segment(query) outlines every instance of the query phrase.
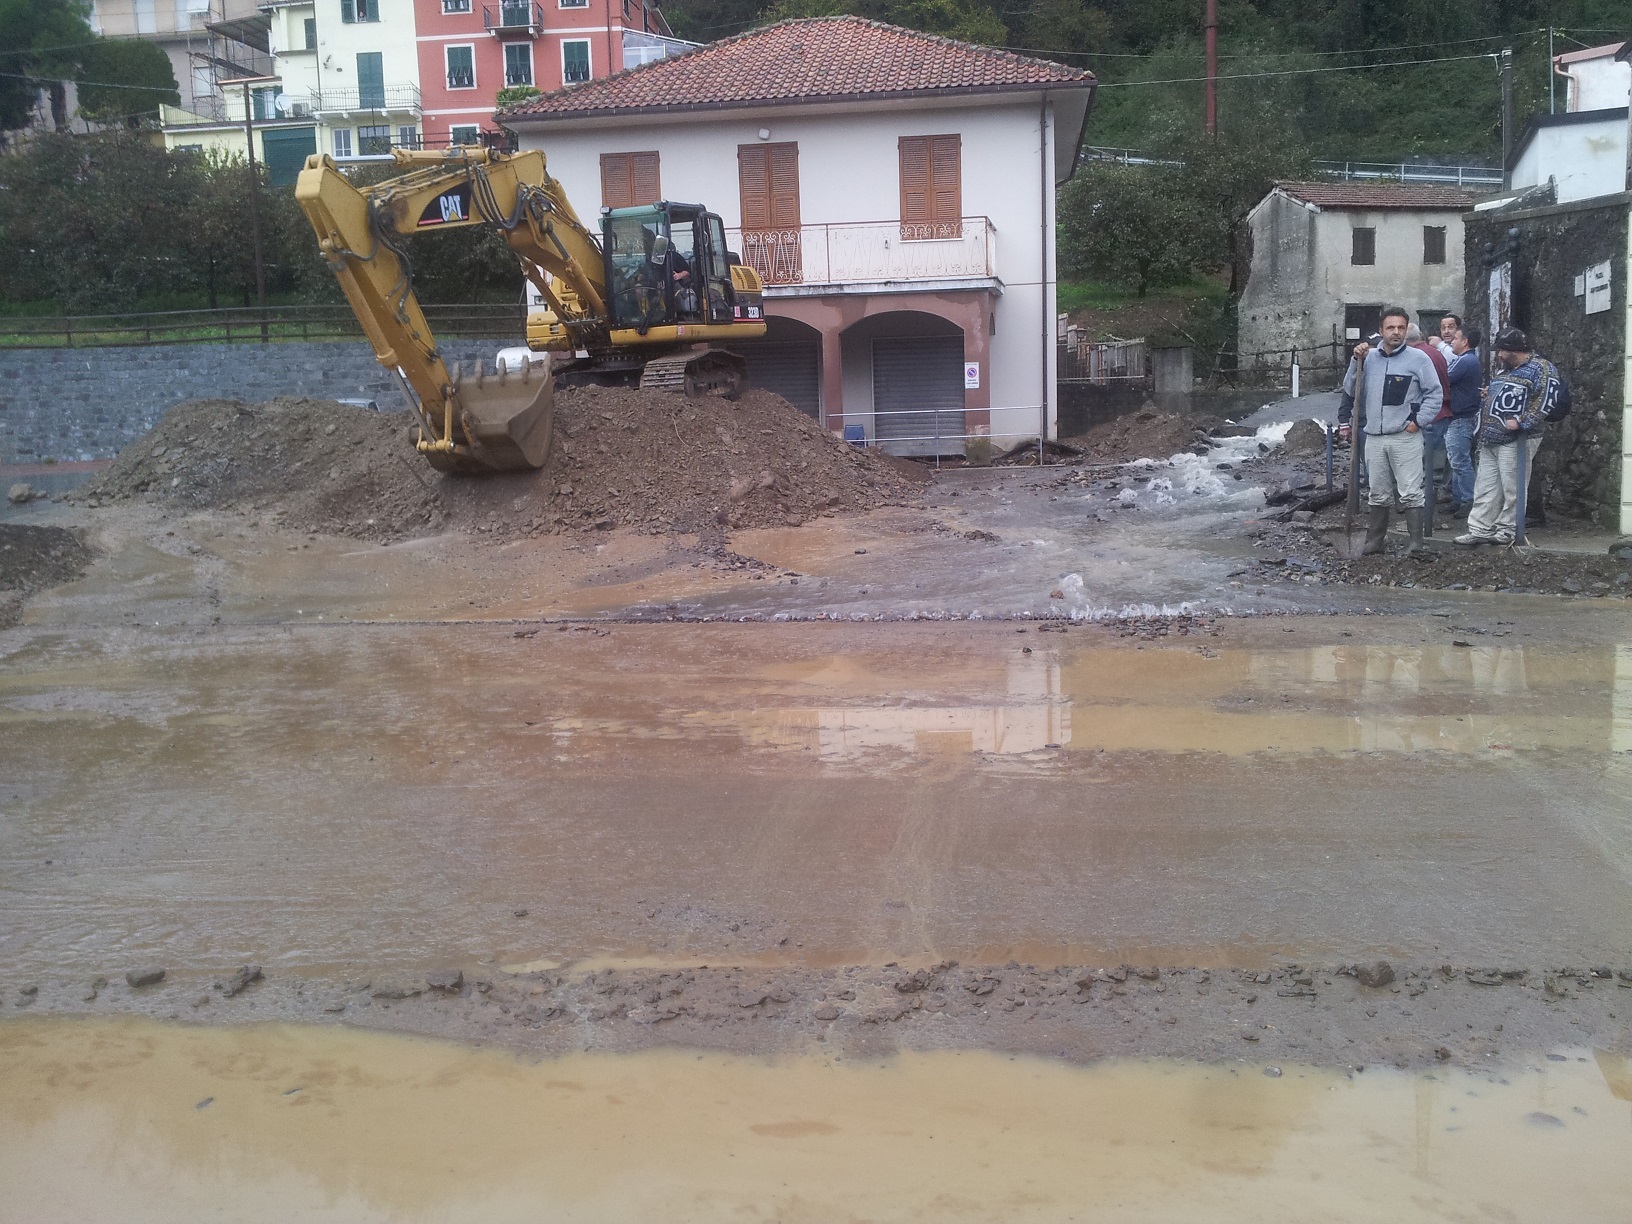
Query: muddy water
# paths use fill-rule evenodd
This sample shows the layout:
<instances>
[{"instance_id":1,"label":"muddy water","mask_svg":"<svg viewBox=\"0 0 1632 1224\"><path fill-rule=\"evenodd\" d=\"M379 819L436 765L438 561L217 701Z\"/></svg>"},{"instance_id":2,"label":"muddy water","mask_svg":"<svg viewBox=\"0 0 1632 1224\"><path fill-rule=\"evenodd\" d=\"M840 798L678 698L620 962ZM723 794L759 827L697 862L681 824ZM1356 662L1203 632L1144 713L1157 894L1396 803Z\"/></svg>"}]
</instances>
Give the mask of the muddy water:
<instances>
[{"instance_id":1,"label":"muddy water","mask_svg":"<svg viewBox=\"0 0 1632 1224\"><path fill-rule=\"evenodd\" d=\"M815 1054L772 1062L682 1051L564 1057L535 1063L454 1044L281 1025L205 1030L136 1021L57 1021L0 1025L0 1221L139 1224L183 1219L401 1221L776 1220L796 1224L850 1220L1047 1221L1606 1221L1632 1210L1632 1094L1625 1060L1581 1050L1495 1075L1325 1071L1125 1061L1080 1068L1038 1059L940 1051L855 1063Z\"/></svg>"},{"instance_id":2,"label":"muddy water","mask_svg":"<svg viewBox=\"0 0 1632 1224\"><path fill-rule=\"evenodd\" d=\"M1520 629L1448 619L1399 641L1364 621L1228 626L1224 636L1132 644L1100 629L1053 635L1006 626L618 626L515 637L512 627L347 626L73 637L44 630L14 632L0 677L0 720L8 740L0 842L0 972L86 978L156 961L180 975L254 960L277 972L363 974L385 967L732 963L824 965L929 960L1261 965L1276 957L1357 960L1370 953L1477 964L1619 963L1632 938L1632 832L1624 816L1632 746L1632 652L1617 644L1523 641Z\"/></svg>"}]
</instances>

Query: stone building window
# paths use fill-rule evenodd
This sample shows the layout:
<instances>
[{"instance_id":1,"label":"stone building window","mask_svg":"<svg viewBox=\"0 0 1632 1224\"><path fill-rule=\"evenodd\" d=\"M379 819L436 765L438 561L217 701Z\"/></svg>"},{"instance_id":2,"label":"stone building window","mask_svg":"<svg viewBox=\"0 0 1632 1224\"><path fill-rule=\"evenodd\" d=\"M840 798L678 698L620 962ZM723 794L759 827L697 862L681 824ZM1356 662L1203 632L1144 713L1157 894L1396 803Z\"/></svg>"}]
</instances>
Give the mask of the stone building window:
<instances>
[{"instance_id":1,"label":"stone building window","mask_svg":"<svg viewBox=\"0 0 1632 1224\"><path fill-rule=\"evenodd\" d=\"M1446 226L1423 226L1423 264L1444 264L1446 260Z\"/></svg>"},{"instance_id":2,"label":"stone building window","mask_svg":"<svg viewBox=\"0 0 1632 1224\"><path fill-rule=\"evenodd\" d=\"M1352 241L1351 264L1356 265L1375 265L1375 244L1376 232L1374 227L1355 227L1352 231Z\"/></svg>"}]
</instances>

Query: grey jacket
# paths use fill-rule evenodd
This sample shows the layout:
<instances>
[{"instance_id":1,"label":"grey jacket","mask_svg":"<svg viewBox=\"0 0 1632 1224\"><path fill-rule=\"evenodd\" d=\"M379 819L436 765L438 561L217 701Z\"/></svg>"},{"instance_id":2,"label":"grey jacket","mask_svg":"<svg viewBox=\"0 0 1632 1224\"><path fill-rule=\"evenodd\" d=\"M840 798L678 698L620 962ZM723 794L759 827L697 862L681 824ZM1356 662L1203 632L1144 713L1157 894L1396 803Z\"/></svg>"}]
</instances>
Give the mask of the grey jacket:
<instances>
[{"instance_id":1,"label":"grey jacket","mask_svg":"<svg viewBox=\"0 0 1632 1224\"><path fill-rule=\"evenodd\" d=\"M1403 433L1408 422L1429 423L1439 414L1443 401L1443 390L1431 359L1421 350L1405 345L1391 354L1385 354L1379 344L1369 351L1365 360L1364 399L1364 431L1371 435ZM1342 387L1353 396L1356 371L1352 357Z\"/></svg>"}]
</instances>

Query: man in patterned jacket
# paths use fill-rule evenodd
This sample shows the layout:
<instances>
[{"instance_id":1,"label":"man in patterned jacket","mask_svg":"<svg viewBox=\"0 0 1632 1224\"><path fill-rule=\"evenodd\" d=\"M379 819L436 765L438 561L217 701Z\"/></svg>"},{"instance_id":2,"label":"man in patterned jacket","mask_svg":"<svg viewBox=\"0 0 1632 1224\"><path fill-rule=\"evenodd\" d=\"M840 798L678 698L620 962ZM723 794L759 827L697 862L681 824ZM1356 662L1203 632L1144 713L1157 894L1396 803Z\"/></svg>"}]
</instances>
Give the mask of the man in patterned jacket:
<instances>
[{"instance_id":1,"label":"man in patterned jacket","mask_svg":"<svg viewBox=\"0 0 1632 1224\"><path fill-rule=\"evenodd\" d=\"M1519 463L1525 463L1527 475L1547 421L1559 419L1567 413L1571 402L1568 387L1554 363L1535 354L1526 334L1510 326L1496 337L1493 347L1502 372L1491 378L1480 412L1478 434L1478 469L1467 533L1455 538L1456 545L1471 546L1487 543L1508 544L1514 540L1518 505Z\"/></svg>"}]
</instances>

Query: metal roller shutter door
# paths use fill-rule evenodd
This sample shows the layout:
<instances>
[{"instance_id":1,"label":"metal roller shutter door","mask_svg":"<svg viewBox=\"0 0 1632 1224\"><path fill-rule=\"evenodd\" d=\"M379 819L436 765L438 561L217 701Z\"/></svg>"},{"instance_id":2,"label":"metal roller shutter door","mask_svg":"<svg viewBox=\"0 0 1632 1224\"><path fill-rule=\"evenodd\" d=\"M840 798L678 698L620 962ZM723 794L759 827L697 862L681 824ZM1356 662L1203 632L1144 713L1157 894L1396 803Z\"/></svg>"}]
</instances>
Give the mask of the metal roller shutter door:
<instances>
[{"instance_id":1,"label":"metal roller shutter door","mask_svg":"<svg viewBox=\"0 0 1632 1224\"><path fill-rule=\"evenodd\" d=\"M819 346L814 343L788 342L773 342L739 346L737 350L747 360L749 385L773 392L814 418L819 418L820 405Z\"/></svg>"},{"instance_id":2,"label":"metal roller shutter door","mask_svg":"<svg viewBox=\"0 0 1632 1224\"><path fill-rule=\"evenodd\" d=\"M963 338L959 336L882 339L873 341L873 379L876 441L894 454L927 455L962 453L964 427Z\"/></svg>"}]
</instances>

